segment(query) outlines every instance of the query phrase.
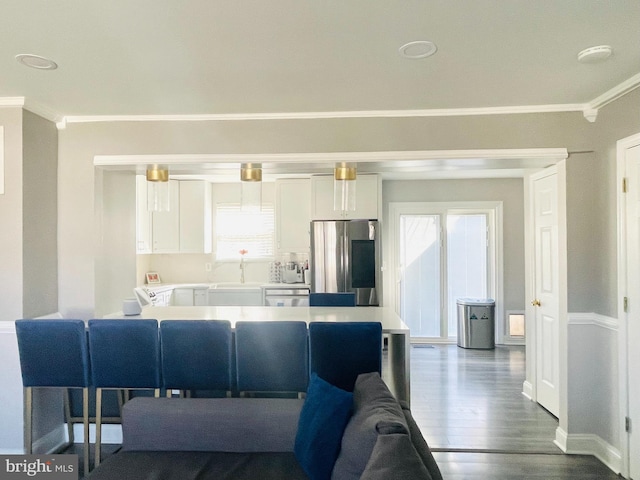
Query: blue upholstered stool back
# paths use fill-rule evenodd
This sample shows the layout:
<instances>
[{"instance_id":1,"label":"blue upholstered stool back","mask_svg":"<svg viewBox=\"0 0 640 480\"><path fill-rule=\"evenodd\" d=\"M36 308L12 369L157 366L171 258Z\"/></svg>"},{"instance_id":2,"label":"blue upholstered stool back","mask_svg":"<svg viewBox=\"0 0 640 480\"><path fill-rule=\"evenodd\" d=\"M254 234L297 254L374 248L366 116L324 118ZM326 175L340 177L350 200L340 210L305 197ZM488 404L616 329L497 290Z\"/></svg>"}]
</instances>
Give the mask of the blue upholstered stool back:
<instances>
[{"instance_id":1,"label":"blue upholstered stool back","mask_svg":"<svg viewBox=\"0 0 640 480\"><path fill-rule=\"evenodd\" d=\"M279 321L245 322L240 321L236 323L235 339L236 343L237 387L239 391L268 392L306 392L309 378L307 327L305 322L291 321Z\"/></svg>"},{"instance_id":2,"label":"blue upholstered stool back","mask_svg":"<svg viewBox=\"0 0 640 480\"><path fill-rule=\"evenodd\" d=\"M96 388L96 423L95 466L99 465L101 458L102 414L102 389L154 389L154 395L158 397L161 386L160 348L158 322L154 319L116 319L110 320L94 319L89 321L89 342L93 384Z\"/></svg>"},{"instance_id":3,"label":"blue upholstered stool back","mask_svg":"<svg viewBox=\"0 0 640 480\"><path fill-rule=\"evenodd\" d=\"M158 324L155 319L118 319L112 320L94 319L89 321L89 339L93 384L100 388L126 388L130 389L141 388L161 388L160 363L160 350Z\"/></svg>"},{"instance_id":4,"label":"blue upholstered stool back","mask_svg":"<svg viewBox=\"0 0 640 480\"><path fill-rule=\"evenodd\" d=\"M193 390L216 390L231 391L232 334L230 322L221 320L166 320L160 322L161 344L161 359L163 384L166 389Z\"/></svg>"},{"instance_id":5,"label":"blue upholstered stool back","mask_svg":"<svg viewBox=\"0 0 640 480\"><path fill-rule=\"evenodd\" d=\"M324 322L313 322L309 324L310 370L328 382L344 390L353 391L357 376L362 373L376 372L381 373L382 359L382 328L380 322L348 322L344 323Z\"/></svg>"},{"instance_id":6,"label":"blue upholstered stool back","mask_svg":"<svg viewBox=\"0 0 640 480\"><path fill-rule=\"evenodd\" d=\"M356 306L356 298L354 292L324 293L312 293L309 294L309 306Z\"/></svg>"},{"instance_id":7,"label":"blue upholstered stool back","mask_svg":"<svg viewBox=\"0 0 640 480\"><path fill-rule=\"evenodd\" d=\"M30 320L24 319L15 321L23 385L27 387L51 387L55 386L64 387L87 387L91 383L89 360L85 324L82 320L64 319L46 320Z\"/></svg>"},{"instance_id":8,"label":"blue upholstered stool back","mask_svg":"<svg viewBox=\"0 0 640 480\"><path fill-rule=\"evenodd\" d=\"M68 388L82 389L82 418L84 429L84 444L83 448L84 474L88 475L90 458L89 435L89 388L91 381L89 354L86 326L82 320L70 319L22 319L15 322L16 332L24 391L24 452L31 455L33 448L33 395L32 391L34 387L64 387L64 406L69 444L74 445L74 433L70 405Z\"/></svg>"}]
</instances>

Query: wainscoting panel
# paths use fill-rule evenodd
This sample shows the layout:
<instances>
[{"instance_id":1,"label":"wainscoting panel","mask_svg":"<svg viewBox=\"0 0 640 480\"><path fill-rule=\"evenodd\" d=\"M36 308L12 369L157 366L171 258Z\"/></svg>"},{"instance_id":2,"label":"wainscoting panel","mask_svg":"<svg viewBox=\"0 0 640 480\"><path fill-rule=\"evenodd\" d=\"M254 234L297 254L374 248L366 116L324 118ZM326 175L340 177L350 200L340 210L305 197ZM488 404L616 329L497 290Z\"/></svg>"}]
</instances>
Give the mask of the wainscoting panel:
<instances>
[{"instance_id":1,"label":"wainscoting panel","mask_svg":"<svg viewBox=\"0 0 640 480\"><path fill-rule=\"evenodd\" d=\"M618 340L618 332L619 324L617 319L593 313L570 313L568 319L568 432L557 432L556 444L564 443L565 452L575 454L592 454L616 472L620 472L622 464L619 423L620 419Z\"/></svg>"},{"instance_id":2,"label":"wainscoting panel","mask_svg":"<svg viewBox=\"0 0 640 480\"><path fill-rule=\"evenodd\" d=\"M5 454L23 454L23 392L14 321L1 321L0 326L0 365L0 384L2 388L0 392L0 405L1 403L0 416L0 453Z\"/></svg>"}]
</instances>

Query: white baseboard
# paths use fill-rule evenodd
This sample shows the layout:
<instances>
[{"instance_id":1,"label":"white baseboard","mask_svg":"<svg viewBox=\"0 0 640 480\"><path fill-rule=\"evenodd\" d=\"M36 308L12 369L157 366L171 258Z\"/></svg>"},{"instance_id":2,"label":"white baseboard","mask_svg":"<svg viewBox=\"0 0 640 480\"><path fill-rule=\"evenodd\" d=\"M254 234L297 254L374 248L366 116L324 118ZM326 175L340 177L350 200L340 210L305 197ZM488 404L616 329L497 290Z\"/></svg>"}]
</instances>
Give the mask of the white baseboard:
<instances>
[{"instance_id":1,"label":"white baseboard","mask_svg":"<svg viewBox=\"0 0 640 480\"><path fill-rule=\"evenodd\" d=\"M102 444L122 444L122 430L120 424L104 424L102 427ZM76 443L83 443L84 439L84 428L82 423L74 424L74 435ZM95 424L90 424L90 435L89 433L90 443L95 443Z\"/></svg>"},{"instance_id":2,"label":"white baseboard","mask_svg":"<svg viewBox=\"0 0 640 480\"><path fill-rule=\"evenodd\" d=\"M522 394L527 398L532 401L534 401L534 397L533 386L530 382L525 380L523 383L523 389Z\"/></svg>"},{"instance_id":3,"label":"white baseboard","mask_svg":"<svg viewBox=\"0 0 640 480\"><path fill-rule=\"evenodd\" d=\"M556 437L553 443L557 446L565 453L567 453L567 443L568 435L564 430L559 427L556 430Z\"/></svg>"},{"instance_id":4,"label":"white baseboard","mask_svg":"<svg viewBox=\"0 0 640 480\"><path fill-rule=\"evenodd\" d=\"M565 453L570 454L580 454L593 455L614 472L618 474L622 471L623 461L621 452L598 436L591 434L571 434L566 437L566 447Z\"/></svg>"}]
</instances>

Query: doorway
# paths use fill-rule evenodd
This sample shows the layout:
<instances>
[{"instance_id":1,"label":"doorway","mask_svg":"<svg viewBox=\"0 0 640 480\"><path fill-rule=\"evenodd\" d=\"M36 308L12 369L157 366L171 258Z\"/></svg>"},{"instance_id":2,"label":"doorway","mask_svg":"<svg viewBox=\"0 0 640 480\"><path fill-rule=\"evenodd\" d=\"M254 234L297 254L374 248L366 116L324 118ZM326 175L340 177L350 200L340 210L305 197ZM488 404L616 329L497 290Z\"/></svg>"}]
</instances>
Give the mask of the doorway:
<instances>
[{"instance_id":1,"label":"doorway","mask_svg":"<svg viewBox=\"0 0 640 480\"><path fill-rule=\"evenodd\" d=\"M395 262L395 301L396 311L411 330L411 338L414 343L451 343L456 341L457 331L457 312L456 303L458 298L494 298L497 306L501 304L498 293L501 276L501 253L497 240L501 235L502 227L501 202L445 202L439 203L390 203ZM505 328L499 328L499 339Z\"/></svg>"}]
</instances>

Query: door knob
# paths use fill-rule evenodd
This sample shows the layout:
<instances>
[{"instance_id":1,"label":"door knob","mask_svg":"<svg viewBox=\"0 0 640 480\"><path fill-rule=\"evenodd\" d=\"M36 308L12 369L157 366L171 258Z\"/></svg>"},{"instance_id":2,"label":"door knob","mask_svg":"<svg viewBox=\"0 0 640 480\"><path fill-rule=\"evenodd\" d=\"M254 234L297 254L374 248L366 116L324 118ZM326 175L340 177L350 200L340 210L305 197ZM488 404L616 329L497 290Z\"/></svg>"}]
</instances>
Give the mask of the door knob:
<instances>
[{"instance_id":1,"label":"door knob","mask_svg":"<svg viewBox=\"0 0 640 480\"><path fill-rule=\"evenodd\" d=\"M535 300L531 302L531 304L532 306L537 307L541 306L541 302L537 299L535 299Z\"/></svg>"}]
</instances>

